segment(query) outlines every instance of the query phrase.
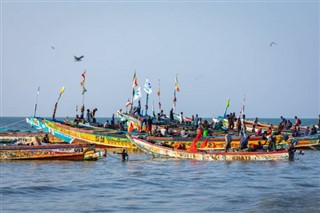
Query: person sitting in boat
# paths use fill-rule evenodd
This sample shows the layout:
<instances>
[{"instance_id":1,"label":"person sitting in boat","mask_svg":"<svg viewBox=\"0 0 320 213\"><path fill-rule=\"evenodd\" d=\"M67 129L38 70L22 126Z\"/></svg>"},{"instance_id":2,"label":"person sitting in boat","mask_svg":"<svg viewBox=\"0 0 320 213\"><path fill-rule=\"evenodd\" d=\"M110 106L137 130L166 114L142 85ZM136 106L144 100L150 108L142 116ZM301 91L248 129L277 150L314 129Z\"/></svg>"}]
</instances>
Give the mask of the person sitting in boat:
<instances>
[{"instance_id":1,"label":"person sitting in boat","mask_svg":"<svg viewBox=\"0 0 320 213\"><path fill-rule=\"evenodd\" d=\"M186 131L184 127L183 127L181 131L180 132L181 137L185 137Z\"/></svg>"},{"instance_id":2,"label":"person sitting in boat","mask_svg":"<svg viewBox=\"0 0 320 213\"><path fill-rule=\"evenodd\" d=\"M271 151L276 150L275 138L273 136L272 127L269 127L266 134L266 137L268 141L268 150Z\"/></svg>"},{"instance_id":3,"label":"person sitting in boat","mask_svg":"<svg viewBox=\"0 0 320 213\"><path fill-rule=\"evenodd\" d=\"M78 125L80 121L79 115L77 114L75 118L73 123L76 125Z\"/></svg>"},{"instance_id":4,"label":"person sitting in boat","mask_svg":"<svg viewBox=\"0 0 320 213\"><path fill-rule=\"evenodd\" d=\"M308 126L305 131L304 134L304 136L308 136L310 133L310 127Z\"/></svg>"},{"instance_id":5,"label":"person sitting in boat","mask_svg":"<svg viewBox=\"0 0 320 213\"><path fill-rule=\"evenodd\" d=\"M263 149L263 144L262 146L261 141L258 141L258 144L256 148L256 151L262 151Z\"/></svg>"},{"instance_id":6,"label":"person sitting in boat","mask_svg":"<svg viewBox=\"0 0 320 213\"><path fill-rule=\"evenodd\" d=\"M312 125L311 129L310 134L311 135L317 134L317 130L315 126L316 125Z\"/></svg>"},{"instance_id":7,"label":"person sitting in boat","mask_svg":"<svg viewBox=\"0 0 320 213\"><path fill-rule=\"evenodd\" d=\"M109 128L110 127L109 120L106 120L106 121L103 126L105 128Z\"/></svg>"},{"instance_id":8,"label":"person sitting in boat","mask_svg":"<svg viewBox=\"0 0 320 213\"><path fill-rule=\"evenodd\" d=\"M67 116L64 121L65 124L70 125L71 123L68 116Z\"/></svg>"},{"instance_id":9,"label":"person sitting in boat","mask_svg":"<svg viewBox=\"0 0 320 213\"><path fill-rule=\"evenodd\" d=\"M165 128L163 128L159 131L161 132L161 136L165 137L166 135L167 137L167 129Z\"/></svg>"},{"instance_id":10,"label":"person sitting in boat","mask_svg":"<svg viewBox=\"0 0 320 213\"><path fill-rule=\"evenodd\" d=\"M42 143L50 143L50 142L48 134L45 134L45 136L42 141Z\"/></svg>"}]
</instances>

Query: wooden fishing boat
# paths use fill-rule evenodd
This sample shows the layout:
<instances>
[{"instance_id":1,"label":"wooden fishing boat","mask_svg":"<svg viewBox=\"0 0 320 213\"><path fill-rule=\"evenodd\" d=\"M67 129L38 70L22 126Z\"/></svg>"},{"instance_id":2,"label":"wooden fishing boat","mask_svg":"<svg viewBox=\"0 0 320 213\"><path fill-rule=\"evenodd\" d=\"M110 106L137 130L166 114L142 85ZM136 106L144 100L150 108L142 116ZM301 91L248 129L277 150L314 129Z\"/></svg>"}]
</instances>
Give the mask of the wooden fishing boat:
<instances>
[{"instance_id":1,"label":"wooden fishing boat","mask_svg":"<svg viewBox=\"0 0 320 213\"><path fill-rule=\"evenodd\" d=\"M53 145L38 145L34 146L20 145L4 146L0 146L0 160L72 160L76 161L83 160L96 160L103 157L104 153L102 150L96 151L93 146L87 145L81 145L59 144L55 144Z\"/></svg>"},{"instance_id":2,"label":"wooden fishing boat","mask_svg":"<svg viewBox=\"0 0 320 213\"><path fill-rule=\"evenodd\" d=\"M294 144L295 148L298 149L305 149L316 150L320 150L320 134L314 134L316 135L312 135L300 137L296 137L291 139L291 143Z\"/></svg>"},{"instance_id":3,"label":"wooden fishing boat","mask_svg":"<svg viewBox=\"0 0 320 213\"><path fill-rule=\"evenodd\" d=\"M171 137L159 137L149 136L148 135L147 140L160 145L170 146L175 148L184 147L188 150L192 144L193 138ZM225 138L223 137L206 137L208 138L203 138L196 142L196 147L199 148L201 147L202 150L224 150L225 146ZM259 136L260 137L256 137L254 136L249 139L248 143L248 147L259 144L259 141L263 146L267 147L268 145L268 141ZM290 141L286 141L284 136L282 135L276 135L275 137L275 141L277 149L285 149L285 148ZM234 135L231 144L231 148L234 149L238 149L241 139L241 137L235 136ZM206 143L204 144L205 139Z\"/></svg>"},{"instance_id":4,"label":"wooden fishing boat","mask_svg":"<svg viewBox=\"0 0 320 213\"><path fill-rule=\"evenodd\" d=\"M159 145L154 144L138 137L127 134L127 136L137 147L143 151L156 157L166 157L182 159L189 159L203 161L231 161L235 160L254 161L268 161L289 160L289 154L287 150L276 151L270 152L227 152L229 153L223 152L205 152L203 151L191 152L187 150L183 150L166 147Z\"/></svg>"},{"instance_id":5,"label":"wooden fishing boat","mask_svg":"<svg viewBox=\"0 0 320 213\"><path fill-rule=\"evenodd\" d=\"M131 142L127 138L125 135L116 134L109 131L103 132L100 128L97 130L94 128L89 127L71 126L55 120L52 120L39 117L26 117L26 122L30 124L34 128L38 129L37 130L52 134L56 137L59 138L65 142L75 144L95 144L99 147L110 148L110 147L115 148L132 148L133 146Z\"/></svg>"}]
</instances>

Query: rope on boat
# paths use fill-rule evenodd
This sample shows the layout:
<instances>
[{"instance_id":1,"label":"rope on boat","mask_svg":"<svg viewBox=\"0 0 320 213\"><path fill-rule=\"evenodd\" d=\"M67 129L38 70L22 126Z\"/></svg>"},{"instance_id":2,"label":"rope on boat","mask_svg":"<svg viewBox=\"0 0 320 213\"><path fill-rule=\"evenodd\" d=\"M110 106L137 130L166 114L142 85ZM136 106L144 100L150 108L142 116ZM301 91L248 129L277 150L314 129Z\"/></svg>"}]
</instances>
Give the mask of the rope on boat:
<instances>
[{"instance_id":1,"label":"rope on boat","mask_svg":"<svg viewBox=\"0 0 320 213\"><path fill-rule=\"evenodd\" d=\"M5 125L0 127L0 129L13 125L18 123L25 122L25 119L22 119L22 120L9 124Z\"/></svg>"}]
</instances>

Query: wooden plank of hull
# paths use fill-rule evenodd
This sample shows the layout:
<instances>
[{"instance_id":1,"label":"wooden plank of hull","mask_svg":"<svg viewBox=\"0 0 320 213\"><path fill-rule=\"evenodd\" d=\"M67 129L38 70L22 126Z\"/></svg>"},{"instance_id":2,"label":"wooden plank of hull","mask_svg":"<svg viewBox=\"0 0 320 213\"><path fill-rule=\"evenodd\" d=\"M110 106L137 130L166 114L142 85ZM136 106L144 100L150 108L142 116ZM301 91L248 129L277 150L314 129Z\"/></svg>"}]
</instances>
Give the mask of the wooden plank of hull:
<instances>
[{"instance_id":1,"label":"wooden plank of hull","mask_svg":"<svg viewBox=\"0 0 320 213\"><path fill-rule=\"evenodd\" d=\"M137 137L132 136L128 134L127 137L139 148L143 151L156 157L162 157L162 156L174 158L185 159L190 159L204 161L228 161L237 160L258 161L281 160L288 160L288 153L286 150L273 152L232 152L228 153L222 152L216 152L210 153L200 152L192 153L185 150L176 150L172 148L163 147L158 145L153 144Z\"/></svg>"}]
</instances>

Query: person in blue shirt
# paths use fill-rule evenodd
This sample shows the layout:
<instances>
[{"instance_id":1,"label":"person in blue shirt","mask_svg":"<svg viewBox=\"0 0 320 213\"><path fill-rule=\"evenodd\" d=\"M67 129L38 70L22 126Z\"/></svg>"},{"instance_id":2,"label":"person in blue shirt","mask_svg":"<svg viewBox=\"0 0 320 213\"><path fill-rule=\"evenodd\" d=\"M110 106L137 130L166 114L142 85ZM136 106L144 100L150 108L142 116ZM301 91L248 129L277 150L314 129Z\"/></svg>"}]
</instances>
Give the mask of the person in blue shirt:
<instances>
[{"instance_id":1,"label":"person in blue shirt","mask_svg":"<svg viewBox=\"0 0 320 213\"><path fill-rule=\"evenodd\" d=\"M251 136L251 135L248 134L247 136L243 137L242 138L240 142L240 150L243 150L248 148L248 143Z\"/></svg>"}]
</instances>

